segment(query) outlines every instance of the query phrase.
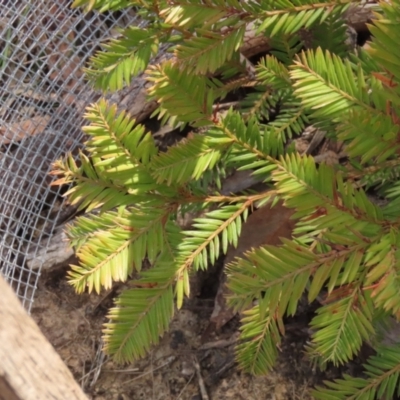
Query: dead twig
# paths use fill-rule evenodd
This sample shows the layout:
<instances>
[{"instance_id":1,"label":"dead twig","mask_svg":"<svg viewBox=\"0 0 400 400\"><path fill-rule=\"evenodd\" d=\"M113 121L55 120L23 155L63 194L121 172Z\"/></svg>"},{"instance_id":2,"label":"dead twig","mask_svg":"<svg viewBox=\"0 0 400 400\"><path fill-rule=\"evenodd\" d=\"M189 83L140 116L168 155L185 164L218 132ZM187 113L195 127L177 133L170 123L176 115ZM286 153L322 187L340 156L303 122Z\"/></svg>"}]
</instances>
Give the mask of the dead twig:
<instances>
[{"instance_id":1,"label":"dead twig","mask_svg":"<svg viewBox=\"0 0 400 400\"><path fill-rule=\"evenodd\" d=\"M235 360L233 357L231 360L227 360L227 361L219 370L215 372L214 376L216 377L220 377L223 375L230 369L235 365Z\"/></svg>"},{"instance_id":2,"label":"dead twig","mask_svg":"<svg viewBox=\"0 0 400 400\"><path fill-rule=\"evenodd\" d=\"M190 377L188 381L183 388L179 394L177 398L177 400L181 399L181 397L186 389L193 379L195 375L195 373L193 373Z\"/></svg>"},{"instance_id":3,"label":"dead twig","mask_svg":"<svg viewBox=\"0 0 400 400\"><path fill-rule=\"evenodd\" d=\"M198 380L200 391L201 396L202 400L209 400L209 396L208 396L206 388L204 382L203 378L202 378L200 366L198 361L196 357L194 355L193 360L193 364L196 371L196 373Z\"/></svg>"},{"instance_id":4,"label":"dead twig","mask_svg":"<svg viewBox=\"0 0 400 400\"><path fill-rule=\"evenodd\" d=\"M234 336L229 339L223 339L211 342L206 343L201 346L200 346L199 350L207 350L215 348L222 348L230 346L236 344L238 338L238 334L235 334Z\"/></svg>"},{"instance_id":5,"label":"dead twig","mask_svg":"<svg viewBox=\"0 0 400 400\"><path fill-rule=\"evenodd\" d=\"M105 354L102 350L102 342L101 340L95 355L95 358L88 372L83 375L79 380L82 388L93 387L96 383L99 377L102 370L102 366L108 361L108 359ZM89 384L89 380L92 375L91 381Z\"/></svg>"},{"instance_id":6,"label":"dead twig","mask_svg":"<svg viewBox=\"0 0 400 400\"><path fill-rule=\"evenodd\" d=\"M168 357L166 362L159 366L160 367L153 368L149 371L145 372L134 378L129 380L122 383L122 385L126 385L127 384L138 380L150 374L153 374L155 371L160 369L172 363L176 358L175 356L172 356Z\"/></svg>"},{"instance_id":7,"label":"dead twig","mask_svg":"<svg viewBox=\"0 0 400 400\"><path fill-rule=\"evenodd\" d=\"M134 373L139 373L139 368L132 368L130 369L103 369L103 372L121 373L125 373L129 374Z\"/></svg>"}]
</instances>

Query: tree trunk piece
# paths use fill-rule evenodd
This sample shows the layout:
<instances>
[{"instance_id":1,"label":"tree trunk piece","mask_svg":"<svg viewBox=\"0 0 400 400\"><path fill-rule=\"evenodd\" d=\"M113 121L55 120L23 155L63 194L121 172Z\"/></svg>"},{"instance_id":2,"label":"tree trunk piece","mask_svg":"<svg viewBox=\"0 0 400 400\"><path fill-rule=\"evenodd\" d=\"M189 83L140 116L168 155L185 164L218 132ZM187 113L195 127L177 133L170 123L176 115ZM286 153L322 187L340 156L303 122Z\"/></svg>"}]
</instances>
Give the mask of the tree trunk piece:
<instances>
[{"instance_id":1,"label":"tree trunk piece","mask_svg":"<svg viewBox=\"0 0 400 400\"><path fill-rule=\"evenodd\" d=\"M81 400L88 400L85 395L74 379L71 373L51 345L43 335L38 327L25 311L10 287L0 274L0 400Z\"/></svg>"}]
</instances>

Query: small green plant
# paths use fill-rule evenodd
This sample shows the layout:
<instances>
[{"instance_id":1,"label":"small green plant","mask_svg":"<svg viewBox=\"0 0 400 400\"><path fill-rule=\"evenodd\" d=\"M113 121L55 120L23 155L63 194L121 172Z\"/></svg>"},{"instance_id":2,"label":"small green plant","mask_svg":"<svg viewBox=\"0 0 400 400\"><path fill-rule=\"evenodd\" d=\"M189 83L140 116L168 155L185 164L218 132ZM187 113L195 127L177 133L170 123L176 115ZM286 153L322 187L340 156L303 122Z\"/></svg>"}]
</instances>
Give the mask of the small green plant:
<instances>
[{"instance_id":1,"label":"small green plant","mask_svg":"<svg viewBox=\"0 0 400 400\"><path fill-rule=\"evenodd\" d=\"M400 161L399 108L400 54L398 50L400 0L381 1L370 31L373 37L369 50L351 50L346 44L346 27L342 15L351 6L362 1L340 0L293 0L227 1L173 0L168 1L76 0L74 5L105 10L134 6L149 23L146 28L129 27L94 57L86 73L96 86L108 91L121 88L146 69L150 99L158 100L158 118L176 126L192 126L194 134L160 154L150 133L103 100L88 108L86 117L91 124L84 129L90 138L78 165L71 156L56 163L55 173L62 176L58 182L72 185L67 196L89 212L97 208L100 212L79 217L67 231L81 263L69 272L70 283L80 292L111 288L112 282L135 278L133 289L126 290L117 300L104 329L105 351L123 363L143 356L167 329L174 312L190 294L189 275L211 264L232 245L237 246L241 228L253 206L280 200L295 211L296 226L291 240L284 239L281 246L266 246L253 250L229 266L230 305L242 313L241 340L236 353L240 366L253 374L264 374L273 367L284 330L284 317L295 314L300 297L306 295L309 302L323 298L312 324L313 333L307 352L321 365L345 363L357 355L364 341L377 350L365 366L364 378L346 377L314 391L316 399L390 399L399 392L400 345L384 346L379 342L379 326L400 314ZM348 162L334 165L317 164L312 156L300 156L289 142L311 124L325 131L328 137L344 143ZM221 194L221 179L231 170L247 170L270 187L263 193ZM271 51L253 66L240 52L249 28L270 39ZM217 106L227 95L247 85L253 87L235 109L220 113ZM183 230L177 223L178 215L203 210L203 216L194 220L191 230ZM168 44L173 57L149 67L149 62L163 44ZM382 207L370 199L366 191L370 189L386 201Z\"/></svg>"}]
</instances>

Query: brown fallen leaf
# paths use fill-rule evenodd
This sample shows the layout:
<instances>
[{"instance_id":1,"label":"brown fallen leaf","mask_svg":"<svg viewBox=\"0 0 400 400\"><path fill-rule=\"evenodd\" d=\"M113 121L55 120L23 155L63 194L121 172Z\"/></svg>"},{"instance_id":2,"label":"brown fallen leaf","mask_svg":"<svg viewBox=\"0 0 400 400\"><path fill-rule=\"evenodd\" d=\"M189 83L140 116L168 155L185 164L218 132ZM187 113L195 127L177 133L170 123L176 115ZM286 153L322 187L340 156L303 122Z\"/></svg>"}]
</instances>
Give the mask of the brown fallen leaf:
<instances>
[{"instance_id":1,"label":"brown fallen leaf","mask_svg":"<svg viewBox=\"0 0 400 400\"><path fill-rule=\"evenodd\" d=\"M231 262L237 257L241 257L246 252L252 249L266 244L273 245L279 245L281 242L280 238L285 238L290 239L294 227L295 221L290 219L294 211L283 206L282 202L278 202L275 206L271 208L271 202L251 214L242 229L237 248L229 247L224 263L225 265ZM220 285L215 300L214 309L210 319L211 324L218 330L236 315L227 304L226 299L228 292L226 284L226 274L222 271L220 279ZM210 332L209 327L206 331Z\"/></svg>"}]
</instances>

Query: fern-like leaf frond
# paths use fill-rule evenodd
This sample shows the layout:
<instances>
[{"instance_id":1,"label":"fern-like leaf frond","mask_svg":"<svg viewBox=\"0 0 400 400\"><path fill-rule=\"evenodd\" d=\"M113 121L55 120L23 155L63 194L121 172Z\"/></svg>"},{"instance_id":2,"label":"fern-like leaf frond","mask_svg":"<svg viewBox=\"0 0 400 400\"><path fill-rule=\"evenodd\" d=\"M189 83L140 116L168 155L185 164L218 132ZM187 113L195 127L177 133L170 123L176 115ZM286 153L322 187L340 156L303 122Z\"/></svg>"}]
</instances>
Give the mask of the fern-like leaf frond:
<instances>
[{"instance_id":1,"label":"fern-like leaf frond","mask_svg":"<svg viewBox=\"0 0 400 400\"><path fill-rule=\"evenodd\" d=\"M140 280L132 281L134 288L123 292L116 302L115 307L111 309L108 316L110 320L104 326L104 349L108 354L112 355L117 362L131 362L145 355L152 345L157 344L161 335L166 331L174 313L174 285L176 277L176 271L174 267L175 248L182 240L181 232L177 224L166 224L166 238L164 250L159 255L153 268L141 272Z\"/></svg>"},{"instance_id":2,"label":"fern-like leaf frond","mask_svg":"<svg viewBox=\"0 0 400 400\"><path fill-rule=\"evenodd\" d=\"M236 347L236 357L239 364L245 371L257 375L261 375L270 371L274 365L278 355L278 347L281 341L281 334L276 319L268 313L264 313L264 317L260 319L260 313L259 306L256 306L251 309L244 312L244 316L242 322L240 339L242 342Z\"/></svg>"},{"instance_id":3,"label":"fern-like leaf frond","mask_svg":"<svg viewBox=\"0 0 400 400\"><path fill-rule=\"evenodd\" d=\"M52 173L55 175L63 175L63 177L57 180L52 184L66 184L75 183L65 194L69 199L70 203L74 205L78 205L78 210L86 209L88 212L100 207L103 212L119 206L129 205L136 200L138 200L138 196L128 193L126 189L122 186L113 184L111 181L103 179L85 154L81 152L80 157L81 166L78 166L71 154L64 160L59 160L54 163L54 169Z\"/></svg>"},{"instance_id":4,"label":"fern-like leaf frond","mask_svg":"<svg viewBox=\"0 0 400 400\"><path fill-rule=\"evenodd\" d=\"M212 106L215 99L213 89L213 85L209 79L189 73L187 70L179 68L177 64L170 60L156 66L150 66L147 71L148 75L148 80L154 84L149 90L149 94L160 103L161 108L172 116L176 116L179 121L196 124L196 122L209 123L212 113Z\"/></svg>"},{"instance_id":5,"label":"fern-like leaf frond","mask_svg":"<svg viewBox=\"0 0 400 400\"><path fill-rule=\"evenodd\" d=\"M271 126L276 137L282 137L285 143L288 139L300 134L305 128L308 122L308 118L303 107L298 100L292 97L283 100L280 105L280 112L276 119L272 121L267 125L267 129Z\"/></svg>"},{"instance_id":6,"label":"fern-like leaf frond","mask_svg":"<svg viewBox=\"0 0 400 400\"><path fill-rule=\"evenodd\" d=\"M73 266L69 274L70 282L75 288L77 292L83 292L87 287L90 293L93 289L99 294L101 287L109 289L114 281L125 281L134 269L140 272L145 256L153 264L158 256L164 249L165 243L165 220L168 216L168 209L141 209L135 208L129 212L125 210L120 216L113 212L106 216L110 221L109 226L101 230L92 231L84 243L80 245L76 255L80 261L80 266ZM79 232L87 236L92 228L93 221L87 218L76 221L74 233ZM78 241L82 238L78 236Z\"/></svg>"},{"instance_id":7,"label":"fern-like leaf frond","mask_svg":"<svg viewBox=\"0 0 400 400\"><path fill-rule=\"evenodd\" d=\"M386 399L388 400L400 395L400 386L399 382L400 372L400 361L399 357L400 347L398 344L393 346L381 346L377 349L377 355L371 356L364 366L366 377L353 377L348 375L344 375L343 379L338 379L333 382L325 381L326 388L319 387L313 392L313 396L317 399L324 400L328 399L333 400L343 400Z\"/></svg>"},{"instance_id":8,"label":"fern-like leaf frond","mask_svg":"<svg viewBox=\"0 0 400 400\"><path fill-rule=\"evenodd\" d=\"M275 90L280 90L284 89L286 90L291 89L291 84L289 71L286 66L274 56L268 55L266 57L262 58L256 68L257 78L263 85L267 85Z\"/></svg>"},{"instance_id":9,"label":"fern-like leaf frond","mask_svg":"<svg viewBox=\"0 0 400 400\"><path fill-rule=\"evenodd\" d=\"M87 108L87 113L83 116L92 123L82 129L92 137L86 144L88 151L95 157L101 158L101 165L113 166L129 163L133 165L140 163L146 166L152 157L158 153L153 137L150 132L145 132L143 125L135 125L135 120L130 118L129 114L123 111L117 114L117 108L116 104L110 105L104 100L100 100L99 102Z\"/></svg>"},{"instance_id":10,"label":"fern-like leaf frond","mask_svg":"<svg viewBox=\"0 0 400 400\"><path fill-rule=\"evenodd\" d=\"M65 177L54 184L67 183L75 184L67 193L73 203L80 203L80 209L86 208L90 210L99 207L104 211L122 205L128 205L140 201L155 199L161 195L169 196L171 189L157 183L151 174L148 164L157 152L154 140L150 133L146 133L142 125L135 126L135 122L124 112L117 114L117 107L108 105L106 101L102 100L96 104L89 107L85 116L92 123L82 129L91 136L87 143L87 147L91 160L81 151L80 156L81 165L78 167L76 162L71 155L64 161L57 161L53 174L61 174ZM157 194L151 192L157 189Z\"/></svg>"},{"instance_id":11,"label":"fern-like leaf frond","mask_svg":"<svg viewBox=\"0 0 400 400\"><path fill-rule=\"evenodd\" d=\"M195 134L192 138L181 142L174 146L169 148L167 152L160 154L153 158L151 165L155 179L160 183L165 182L170 186L172 183L180 185L188 182L191 180L197 180L202 176L205 171L213 169L221 158L223 148L219 148L214 146L210 146L210 138L205 135Z\"/></svg>"},{"instance_id":12,"label":"fern-like leaf frond","mask_svg":"<svg viewBox=\"0 0 400 400\"><path fill-rule=\"evenodd\" d=\"M157 53L158 49L159 38L155 35L154 31L131 26L121 32L122 37L117 39L112 39L107 44L103 45L104 49L91 58L90 62L91 66L85 70L88 77L93 82L95 87L104 90L109 90L113 91L122 89L125 85L129 85L133 76L137 75L145 70L150 60L151 56Z\"/></svg>"},{"instance_id":13,"label":"fern-like leaf frond","mask_svg":"<svg viewBox=\"0 0 400 400\"><path fill-rule=\"evenodd\" d=\"M346 57L350 46L346 43L350 40L347 36L347 26L342 18L338 18L338 15L332 13L327 17L323 23L315 26L312 31L312 41L311 46L315 49L319 47L324 50L327 50L331 53L333 53L340 57Z\"/></svg>"},{"instance_id":14,"label":"fern-like leaf frond","mask_svg":"<svg viewBox=\"0 0 400 400\"><path fill-rule=\"evenodd\" d=\"M316 230L329 228L332 232L347 237L355 230L368 237L376 237L384 224L382 210L369 200L364 191L360 189L355 189L351 182L343 181L343 175L332 167L322 164L317 168L312 157L302 157L297 154L292 154L286 156L272 173L273 179L277 185L278 191L285 200L286 205L297 210L295 217L300 218L305 217L305 221L313 225Z\"/></svg>"},{"instance_id":15,"label":"fern-like leaf frond","mask_svg":"<svg viewBox=\"0 0 400 400\"><path fill-rule=\"evenodd\" d=\"M360 161L363 165L368 162L374 161L374 165L380 165L384 166L383 162L391 158L400 151L400 145L398 140L399 130L399 126L395 123L390 115L373 115L367 110L351 110L346 118L343 118L338 127L338 138L346 143L346 153L350 156L356 158L360 157ZM360 126L363 126L362 139L359 132Z\"/></svg>"},{"instance_id":16,"label":"fern-like leaf frond","mask_svg":"<svg viewBox=\"0 0 400 400\"><path fill-rule=\"evenodd\" d=\"M205 28L213 25L227 16L228 12L225 6L214 3L193 3L189 2L182 2L178 5L164 8L160 13L165 19L165 23L178 26L182 28L183 27L187 29L192 29L196 27L201 27Z\"/></svg>"},{"instance_id":17,"label":"fern-like leaf frond","mask_svg":"<svg viewBox=\"0 0 400 400\"><path fill-rule=\"evenodd\" d=\"M342 14L349 6L353 1L349 0L344 4L341 2L328 0L317 3L312 0L302 1L300 5L298 1L262 1L261 6L265 11L260 13L262 22L258 28L258 33L264 32L271 37L281 34L292 34L297 32L303 28L310 28L317 23L321 23L328 18L330 14Z\"/></svg>"},{"instance_id":18,"label":"fern-like leaf frond","mask_svg":"<svg viewBox=\"0 0 400 400\"><path fill-rule=\"evenodd\" d=\"M182 304L184 294L189 295L188 280L188 271L193 266L196 270L201 269L206 269L209 263L214 263L220 254L226 254L229 245L237 246L241 230L242 223L246 220L249 208L253 205L251 201L240 204L222 206L217 210L207 212L204 217L195 219L193 225L196 230L190 230L182 232L185 236L181 243L176 248L177 256L175 262L177 266L177 285L176 289L178 309Z\"/></svg>"},{"instance_id":19,"label":"fern-like leaf frond","mask_svg":"<svg viewBox=\"0 0 400 400\"><path fill-rule=\"evenodd\" d=\"M231 59L234 53L238 51L242 43L245 31L245 23L240 23L237 27L231 26L226 33L207 31L203 29L191 38L184 41L183 45L178 45L175 51L176 56L180 64L182 64L187 68L194 71L195 74L200 74L213 73L227 61Z\"/></svg>"},{"instance_id":20,"label":"fern-like leaf frond","mask_svg":"<svg viewBox=\"0 0 400 400\"><path fill-rule=\"evenodd\" d=\"M287 67L292 64L294 56L299 53L304 45L304 44L299 34L281 34L283 35L275 36L270 39L270 44L271 48L270 55L278 60Z\"/></svg>"},{"instance_id":21,"label":"fern-like leaf frond","mask_svg":"<svg viewBox=\"0 0 400 400\"><path fill-rule=\"evenodd\" d=\"M274 129L267 129L267 127L263 133L262 127L254 116L250 117L246 123L241 116L240 113L230 110L224 118L218 125L218 129L222 131L224 136L229 140L233 141L237 148L242 148L247 150L247 159L242 161L251 161L255 156L265 160L270 160L274 157L278 157L283 154L284 148L284 140L283 135L275 135ZM236 160L239 166L240 158L236 156L232 160Z\"/></svg>"},{"instance_id":22,"label":"fern-like leaf frond","mask_svg":"<svg viewBox=\"0 0 400 400\"><path fill-rule=\"evenodd\" d=\"M394 0L389 4L383 1L379 2L383 13L381 14L375 13L376 19L373 25L368 25L373 37L372 42L368 51L376 61L380 63L395 79L397 86L400 82L400 56L398 50L398 44L392 32L398 30L398 23L400 16L400 4L399 0Z\"/></svg>"},{"instance_id":23,"label":"fern-like leaf frond","mask_svg":"<svg viewBox=\"0 0 400 400\"><path fill-rule=\"evenodd\" d=\"M368 91L368 87L364 73L360 66L354 66L347 60L342 60L336 55L318 48L316 51L309 51L301 53L290 74L294 81L295 94L301 98L303 105L312 109L314 118L332 119L346 112L350 109L357 109L362 108L375 115L378 111L372 107L371 102L374 98L374 93Z\"/></svg>"},{"instance_id":24,"label":"fern-like leaf frond","mask_svg":"<svg viewBox=\"0 0 400 400\"><path fill-rule=\"evenodd\" d=\"M261 313L268 311L281 319L287 311L288 315L293 315L297 308L297 304L308 283L314 268L318 267L317 257L304 247L285 240L282 247L264 246L247 253L245 258L239 259L228 267L229 273L228 286L233 294L228 299L230 305L235 309L245 309L255 299L259 300Z\"/></svg>"},{"instance_id":25,"label":"fern-like leaf frond","mask_svg":"<svg viewBox=\"0 0 400 400\"><path fill-rule=\"evenodd\" d=\"M145 356L150 347L158 343L161 335L167 330L174 313L174 302L172 280L174 271L170 268L157 268L145 273L144 279L136 282L138 287L124 291L116 301L116 306L109 311L108 318L111 320L104 325L104 350L118 362L125 363L131 362Z\"/></svg>"},{"instance_id":26,"label":"fern-like leaf frond","mask_svg":"<svg viewBox=\"0 0 400 400\"><path fill-rule=\"evenodd\" d=\"M311 325L316 331L312 337L311 353L317 353L324 362L332 361L335 365L342 364L352 359L356 353L360 350L363 341L369 340L375 333L372 323L372 312L371 301L366 298L357 287L353 289L349 287L338 288L340 299L331 303L325 305L317 310L317 316L313 318ZM325 301L329 302L329 298Z\"/></svg>"},{"instance_id":27,"label":"fern-like leaf frond","mask_svg":"<svg viewBox=\"0 0 400 400\"><path fill-rule=\"evenodd\" d=\"M79 216L75 219L73 224L67 224L67 235L71 245L75 250L79 250L80 247L85 244L87 240L97 232L101 232L109 229L115 228L115 218L120 217L120 213L124 211L122 206L118 212L112 211L105 212L99 215L92 213L86 216L85 215Z\"/></svg>"},{"instance_id":28,"label":"fern-like leaf frond","mask_svg":"<svg viewBox=\"0 0 400 400\"><path fill-rule=\"evenodd\" d=\"M365 283L366 287L373 288L371 296L375 304L379 307L394 314L398 314L400 311L400 255L397 247L399 239L393 230L389 235L382 236L379 242L373 244L368 250L366 256L367 261L366 264L369 270Z\"/></svg>"},{"instance_id":29,"label":"fern-like leaf frond","mask_svg":"<svg viewBox=\"0 0 400 400\"><path fill-rule=\"evenodd\" d=\"M244 99L240 101L240 110L243 115L248 119L255 116L258 120L268 120L270 117L271 110L275 107L278 101L277 96L273 96L271 90L266 86L259 85L252 92L248 93Z\"/></svg>"}]
</instances>

